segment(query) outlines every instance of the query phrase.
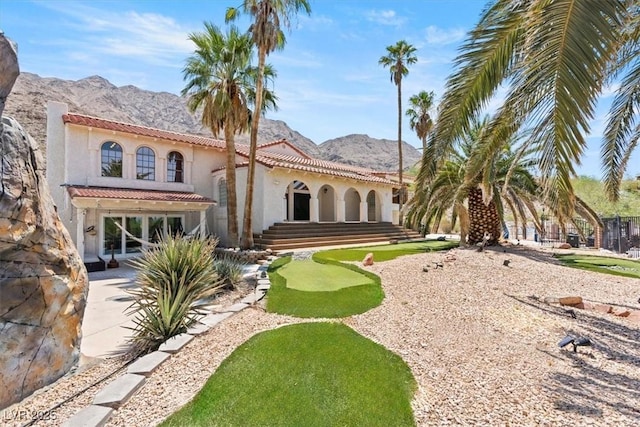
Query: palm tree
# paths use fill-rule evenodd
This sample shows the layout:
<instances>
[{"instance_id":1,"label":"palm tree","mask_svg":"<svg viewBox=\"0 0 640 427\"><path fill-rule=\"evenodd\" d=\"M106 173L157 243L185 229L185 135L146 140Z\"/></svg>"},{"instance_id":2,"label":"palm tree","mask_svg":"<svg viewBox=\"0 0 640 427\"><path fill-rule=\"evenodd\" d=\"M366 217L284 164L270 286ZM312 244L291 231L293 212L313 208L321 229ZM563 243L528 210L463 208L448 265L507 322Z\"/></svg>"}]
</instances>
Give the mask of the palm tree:
<instances>
[{"instance_id":1,"label":"palm tree","mask_svg":"<svg viewBox=\"0 0 640 427\"><path fill-rule=\"evenodd\" d=\"M285 27L290 28L291 18L301 10L309 14L311 10L308 0L243 0L242 8L244 12L252 17L253 21L248 30L258 50L258 73L256 91L255 111L262 112L264 75L266 57L276 49L283 49L285 42L285 37L281 27L281 22ZM244 250L253 247L252 213L255 173L255 161L257 149L257 137L260 114L255 114L251 124L249 160L246 197L243 224L243 233L241 245ZM239 8L228 8L226 14L227 22L236 19L240 12Z\"/></svg>"},{"instance_id":2,"label":"palm tree","mask_svg":"<svg viewBox=\"0 0 640 427\"><path fill-rule=\"evenodd\" d=\"M518 2L504 0L491 3L469 35L456 61L457 71L450 77L440 107L438 123L434 130L435 142L431 155L444 155L460 135L465 133L476 115L486 107L503 83L508 83L505 99L484 137L493 142L492 150L497 150L504 140L524 129L530 130L531 137L527 143L532 150L540 170L542 187L565 216L570 216L575 209L575 198L571 182L586 146L585 135L589 133L597 102L607 84L618 77L621 81L611 109L602 147L602 157L607 194L614 202L618 198L620 182L631 153L636 148L640 132L638 127L640 90L640 17L638 0L610 0L588 1L564 0L527 0ZM426 173L433 176L437 173L436 163L429 163Z\"/></svg>"},{"instance_id":3,"label":"palm tree","mask_svg":"<svg viewBox=\"0 0 640 427\"><path fill-rule=\"evenodd\" d=\"M410 96L409 101L411 107L406 111L406 115L410 117L410 128L415 131L418 138L422 141L423 147L423 153L426 152L427 146L427 137L433 127L433 121L430 113L432 109L435 96L434 92L421 91L416 95Z\"/></svg>"},{"instance_id":4,"label":"palm tree","mask_svg":"<svg viewBox=\"0 0 640 427\"><path fill-rule=\"evenodd\" d=\"M187 83L182 92L182 96L188 96L187 106L192 113L202 108L202 124L210 129L215 137L223 130L226 144L227 227L229 245L235 247L238 242L238 229L235 158L236 154L234 134L248 130L250 119L248 92L253 85L250 62L253 50L253 42L249 35L239 33L237 28L232 26L225 35L213 24L205 22L205 32L189 34L189 38L196 46L194 54L188 58L183 73Z\"/></svg>"},{"instance_id":5,"label":"palm tree","mask_svg":"<svg viewBox=\"0 0 640 427\"><path fill-rule=\"evenodd\" d=\"M457 140L444 160L437 167L437 173L432 177L426 168L421 169L416 180L415 194L409 205L407 221L414 226L422 222L425 228L436 232L444 215L451 211L453 226L459 219L461 231L461 244L475 244L483 241L486 234L490 236L486 244L496 244L502 235L506 207L514 219L516 230L520 225L525 239L527 219L530 218L540 234L542 227L536 208L542 201L543 191L533 173L536 167L536 161L532 156L524 138L510 140L502 144L499 150L492 149L494 144L487 143L483 133L490 131L490 120L486 117L483 121L474 120L469 130ZM576 198L576 212L592 224L600 223L597 214L580 199ZM556 203L548 203L553 215L564 223L574 223L574 218L565 216L564 211L555 209ZM553 192L548 200L554 201ZM488 154L491 158L486 160Z\"/></svg>"},{"instance_id":6,"label":"palm tree","mask_svg":"<svg viewBox=\"0 0 640 427\"><path fill-rule=\"evenodd\" d=\"M399 203L399 223L403 225L403 217L402 208L404 193L403 181L402 142L402 107L401 90L402 78L406 76L409 71L407 66L417 62L417 57L415 56L416 48L409 44L404 40L400 40L394 45L386 46L387 55L380 58L378 62L381 66L389 68L391 80L397 87L398 119L398 139L399 179L400 192Z\"/></svg>"}]
</instances>

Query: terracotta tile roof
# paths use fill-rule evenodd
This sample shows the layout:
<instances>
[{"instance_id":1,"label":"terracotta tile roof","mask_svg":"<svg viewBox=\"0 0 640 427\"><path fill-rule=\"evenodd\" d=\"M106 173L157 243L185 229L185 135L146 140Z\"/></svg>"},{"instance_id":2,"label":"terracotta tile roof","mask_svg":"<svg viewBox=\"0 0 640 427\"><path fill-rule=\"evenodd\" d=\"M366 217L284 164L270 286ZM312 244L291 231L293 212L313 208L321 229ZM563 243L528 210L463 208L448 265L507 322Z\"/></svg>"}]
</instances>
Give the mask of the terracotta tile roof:
<instances>
[{"instance_id":1,"label":"terracotta tile roof","mask_svg":"<svg viewBox=\"0 0 640 427\"><path fill-rule=\"evenodd\" d=\"M108 120L79 114L66 114L62 116L64 124L71 124L120 132L160 139L185 143L202 146L219 148L224 149L226 146L225 141L202 136L183 134L175 132L162 130L131 124Z\"/></svg>"},{"instance_id":2,"label":"terracotta tile roof","mask_svg":"<svg viewBox=\"0 0 640 427\"><path fill-rule=\"evenodd\" d=\"M274 141L270 142L261 144L258 147L259 150L267 149L273 146L284 143L296 152L302 157L307 158L311 158L307 154L297 147L295 146L287 140L285 139L281 139Z\"/></svg>"},{"instance_id":3,"label":"terracotta tile roof","mask_svg":"<svg viewBox=\"0 0 640 427\"><path fill-rule=\"evenodd\" d=\"M71 198L89 198L112 199L124 199L129 200L178 202L201 203L215 203L213 200L195 193L181 192L146 190L142 190L119 188L93 187L68 186L67 190Z\"/></svg>"},{"instance_id":4,"label":"terracotta tile roof","mask_svg":"<svg viewBox=\"0 0 640 427\"><path fill-rule=\"evenodd\" d=\"M333 176L352 179L360 181L373 182L385 184L394 184L394 182L379 176L375 175L376 171L366 168L321 160L308 157L300 157L280 154L258 149L256 156L257 162L271 168L281 168L328 175ZM245 145L236 144L236 152L243 157L248 157L249 153L249 147Z\"/></svg>"}]
</instances>

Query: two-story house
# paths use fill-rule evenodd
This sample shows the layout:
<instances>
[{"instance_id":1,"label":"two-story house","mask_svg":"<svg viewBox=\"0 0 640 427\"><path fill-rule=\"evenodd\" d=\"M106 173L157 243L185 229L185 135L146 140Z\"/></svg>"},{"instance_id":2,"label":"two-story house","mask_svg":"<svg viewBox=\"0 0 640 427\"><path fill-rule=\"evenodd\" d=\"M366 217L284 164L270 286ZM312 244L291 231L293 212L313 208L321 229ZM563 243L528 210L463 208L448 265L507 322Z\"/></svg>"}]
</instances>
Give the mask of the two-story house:
<instances>
[{"instance_id":1,"label":"two-story house","mask_svg":"<svg viewBox=\"0 0 640 427\"><path fill-rule=\"evenodd\" d=\"M77 114L69 113L66 103L50 102L47 108L47 179L61 219L69 231L83 259L90 261L102 257L125 258L139 253L146 242L153 242L160 234L178 231L188 233L196 228L219 237L221 245L227 245L226 183L225 179L226 153L224 141L207 137L183 134ZM393 203L394 182L372 170L312 158L285 140L262 144L258 148L252 222L256 234L277 222L288 221L329 222L392 222L398 206ZM242 224L246 185L249 148L245 145L236 144L236 163L239 224Z\"/></svg>"}]
</instances>

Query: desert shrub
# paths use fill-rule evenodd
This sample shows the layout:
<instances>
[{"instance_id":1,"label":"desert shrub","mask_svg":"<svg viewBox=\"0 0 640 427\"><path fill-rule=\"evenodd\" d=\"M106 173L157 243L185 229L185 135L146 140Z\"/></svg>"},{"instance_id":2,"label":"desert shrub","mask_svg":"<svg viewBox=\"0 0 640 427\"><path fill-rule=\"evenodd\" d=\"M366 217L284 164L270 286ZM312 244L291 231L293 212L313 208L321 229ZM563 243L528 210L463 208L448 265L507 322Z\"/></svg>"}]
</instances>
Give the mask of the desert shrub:
<instances>
[{"instance_id":1,"label":"desert shrub","mask_svg":"<svg viewBox=\"0 0 640 427\"><path fill-rule=\"evenodd\" d=\"M214 260L214 269L219 277L223 282L226 289L233 289L243 280L243 270L246 264L232 257L221 257Z\"/></svg>"},{"instance_id":2,"label":"desert shrub","mask_svg":"<svg viewBox=\"0 0 640 427\"><path fill-rule=\"evenodd\" d=\"M132 262L136 272L136 288L128 291L135 299L128 310L128 314L133 314L135 327L131 328L133 332L131 339L134 353L141 354L154 350L163 342L172 337L184 332L203 315L209 297L216 293L223 284L216 273L213 265L213 253L218 240L205 237L190 239L179 236L175 237L168 235L163 238L156 247L144 251L142 257Z\"/></svg>"}]
</instances>

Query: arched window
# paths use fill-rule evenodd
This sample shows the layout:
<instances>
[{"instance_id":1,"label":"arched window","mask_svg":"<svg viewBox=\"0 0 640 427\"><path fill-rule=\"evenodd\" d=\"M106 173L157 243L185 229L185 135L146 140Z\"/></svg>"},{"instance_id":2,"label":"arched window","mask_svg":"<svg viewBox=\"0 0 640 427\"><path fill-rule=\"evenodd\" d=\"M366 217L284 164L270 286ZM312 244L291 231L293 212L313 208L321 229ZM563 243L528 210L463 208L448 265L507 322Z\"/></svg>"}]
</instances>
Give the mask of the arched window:
<instances>
[{"instance_id":1,"label":"arched window","mask_svg":"<svg viewBox=\"0 0 640 427\"><path fill-rule=\"evenodd\" d=\"M155 153L150 148L146 147L140 147L136 152L136 178L142 180L155 180Z\"/></svg>"},{"instance_id":2,"label":"arched window","mask_svg":"<svg viewBox=\"0 0 640 427\"><path fill-rule=\"evenodd\" d=\"M108 177L122 177L122 170L123 172L122 163L123 155L121 146L117 143L112 141L107 141L101 145L101 176Z\"/></svg>"},{"instance_id":3,"label":"arched window","mask_svg":"<svg viewBox=\"0 0 640 427\"><path fill-rule=\"evenodd\" d=\"M227 191L226 180L224 179L220 179L218 183L218 189L219 195L218 206L226 206L227 204Z\"/></svg>"},{"instance_id":4,"label":"arched window","mask_svg":"<svg viewBox=\"0 0 640 427\"><path fill-rule=\"evenodd\" d=\"M183 165L183 156L178 152L173 151L168 154L167 160L167 182L177 182L181 183L184 182Z\"/></svg>"}]
</instances>

